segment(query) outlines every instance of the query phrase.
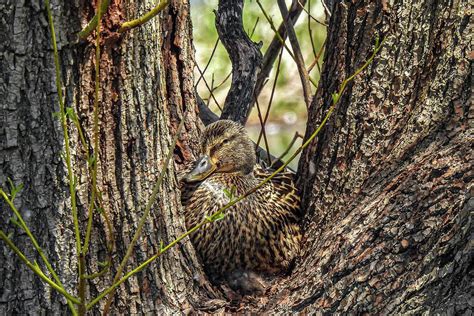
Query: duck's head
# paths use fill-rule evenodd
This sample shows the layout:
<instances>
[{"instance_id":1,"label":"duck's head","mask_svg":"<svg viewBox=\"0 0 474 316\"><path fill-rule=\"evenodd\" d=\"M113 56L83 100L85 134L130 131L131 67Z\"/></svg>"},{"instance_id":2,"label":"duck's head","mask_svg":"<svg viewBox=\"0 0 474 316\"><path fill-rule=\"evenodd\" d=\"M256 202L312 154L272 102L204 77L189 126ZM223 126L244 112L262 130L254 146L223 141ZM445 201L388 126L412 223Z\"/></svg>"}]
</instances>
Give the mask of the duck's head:
<instances>
[{"instance_id":1,"label":"duck's head","mask_svg":"<svg viewBox=\"0 0 474 316\"><path fill-rule=\"evenodd\" d=\"M196 162L193 169L186 175L185 180L188 182L202 181L213 173L240 173L245 175L251 173L256 162L255 146L249 137L244 127L238 123L230 120L219 120L207 126L202 136L200 156Z\"/></svg>"}]
</instances>

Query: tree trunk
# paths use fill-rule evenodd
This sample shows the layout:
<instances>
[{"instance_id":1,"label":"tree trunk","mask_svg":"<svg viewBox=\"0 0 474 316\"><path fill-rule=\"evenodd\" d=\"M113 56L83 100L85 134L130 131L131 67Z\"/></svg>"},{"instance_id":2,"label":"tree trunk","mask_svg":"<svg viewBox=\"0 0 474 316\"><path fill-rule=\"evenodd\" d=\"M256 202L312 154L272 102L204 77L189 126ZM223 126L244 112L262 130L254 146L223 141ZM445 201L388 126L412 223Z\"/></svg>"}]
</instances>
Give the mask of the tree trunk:
<instances>
[{"instance_id":1,"label":"tree trunk","mask_svg":"<svg viewBox=\"0 0 474 316\"><path fill-rule=\"evenodd\" d=\"M193 79L193 50L188 2L172 1L162 13L144 25L121 35L115 32L121 22L138 17L156 5L156 1L130 1L112 1L103 19L101 51L100 146L98 172L98 186L102 193L104 209L110 220L113 231L109 232L103 216L95 213L86 273L91 274L100 271L99 262L107 260L107 245L113 236L112 271L90 282L87 297L93 298L110 285L116 268L125 254L158 176L178 125L186 108L188 112L184 129L175 151L177 163L192 159L191 148L196 145L201 124L198 123ZM65 165L60 155L63 150L64 141L59 122L52 115L58 108L52 48L44 3L31 4L20 1L8 1L2 6L1 76L0 183L5 189L8 177L25 187L15 202L69 292L76 294L77 276L74 236ZM191 243L187 241L172 249L139 274L119 287L111 311L125 314L150 312L167 313L197 306L212 292L205 279L196 282L196 275L202 274ZM53 1L52 5L65 89L66 105L75 109L92 150L92 136L94 91L95 35L78 44L75 35L95 12L88 1ZM0 259L0 314L64 314L67 310L65 300L30 271L2 241ZM142 235L125 269L129 271L158 251L161 239L166 244L184 232L183 220L179 215L180 203L173 167L170 167ZM78 190L81 233L85 232L89 196L86 161L77 131L71 122L70 129L74 169L79 181ZM1 229L13 235L13 240L31 260L41 261L24 234L8 221L12 214L3 200L0 204Z\"/></svg>"},{"instance_id":2,"label":"tree trunk","mask_svg":"<svg viewBox=\"0 0 474 316\"><path fill-rule=\"evenodd\" d=\"M472 53L468 38L472 32L469 13L468 1L418 1L412 2L357 1L336 4L331 17L321 82L309 112L308 122L320 122L331 102L331 93L336 92L342 81L360 67L370 54L377 34L387 40L372 65L349 85L330 120L316 141L303 152L299 167L299 184L306 213L306 240L302 257L291 278L279 292L290 294L274 305L278 311L341 313L399 314L442 311L459 314L472 310L472 293L473 231L472 220L473 112L471 103ZM316 125L308 125L306 138L316 129Z\"/></svg>"}]
</instances>

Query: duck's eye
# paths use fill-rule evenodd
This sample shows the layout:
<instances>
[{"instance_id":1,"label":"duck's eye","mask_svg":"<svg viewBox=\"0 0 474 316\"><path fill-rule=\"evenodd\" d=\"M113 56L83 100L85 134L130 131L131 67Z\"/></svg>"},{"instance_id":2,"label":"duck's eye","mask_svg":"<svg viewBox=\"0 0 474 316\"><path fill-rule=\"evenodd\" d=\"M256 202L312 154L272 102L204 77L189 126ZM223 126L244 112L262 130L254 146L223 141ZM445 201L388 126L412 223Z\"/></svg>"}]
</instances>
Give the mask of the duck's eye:
<instances>
[{"instance_id":1,"label":"duck's eye","mask_svg":"<svg viewBox=\"0 0 474 316\"><path fill-rule=\"evenodd\" d=\"M224 139L222 142L222 144L228 144L229 143L229 139Z\"/></svg>"}]
</instances>

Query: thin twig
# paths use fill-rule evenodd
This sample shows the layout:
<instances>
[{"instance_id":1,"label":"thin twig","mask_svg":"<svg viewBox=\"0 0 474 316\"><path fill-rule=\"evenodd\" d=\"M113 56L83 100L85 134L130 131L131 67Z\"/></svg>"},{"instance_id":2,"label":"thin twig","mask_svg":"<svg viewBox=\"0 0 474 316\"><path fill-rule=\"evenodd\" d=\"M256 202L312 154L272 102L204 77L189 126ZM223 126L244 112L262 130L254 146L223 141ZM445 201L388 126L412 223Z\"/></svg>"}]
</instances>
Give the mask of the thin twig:
<instances>
[{"instance_id":1,"label":"thin twig","mask_svg":"<svg viewBox=\"0 0 474 316\"><path fill-rule=\"evenodd\" d=\"M293 59L295 58L292 51L289 49L285 42L285 40L280 34L276 28L271 17L268 14L261 3L260 0L256 0L256 2L260 8L264 16L269 23L272 30L274 31L275 35L278 39L283 47L285 47L285 48L289 54ZM286 16L282 19L286 20ZM288 31L287 28L286 31Z\"/></svg>"},{"instance_id":2,"label":"thin twig","mask_svg":"<svg viewBox=\"0 0 474 316\"><path fill-rule=\"evenodd\" d=\"M326 15L330 17L331 17L331 13L326 3L325 4L325 0L321 0L321 2L325 10Z\"/></svg>"},{"instance_id":3,"label":"thin twig","mask_svg":"<svg viewBox=\"0 0 474 316\"><path fill-rule=\"evenodd\" d=\"M260 17L257 17L256 21L252 29L252 30L249 35L249 37L251 40L255 32L257 26L259 22Z\"/></svg>"},{"instance_id":4,"label":"thin twig","mask_svg":"<svg viewBox=\"0 0 474 316\"><path fill-rule=\"evenodd\" d=\"M312 34L311 21L310 16L312 15L310 14L311 8L311 0L308 0L308 10L305 10L304 6L303 9L307 14L307 23L308 35L310 39L312 50L314 56L316 59L317 55L315 45ZM298 0L298 4L301 5L301 4ZM309 71L308 72L309 74Z\"/></svg>"},{"instance_id":5,"label":"thin twig","mask_svg":"<svg viewBox=\"0 0 474 316\"><path fill-rule=\"evenodd\" d=\"M261 126L261 131L263 134L264 141L265 145L266 153L267 151L268 164L270 165L272 160L271 159L270 151L268 142L265 129L265 125L262 117L261 110L259 105L258 98L256 98L256 103L259 121Z\"/></svg>"},{"instance_id":6,"label":"thin twig","mask_svg":"<svg viewBox=\"0 0 474 316\"><path fill-rule=\"evenodd\" d=\"M212 73L211 82L211 88L210 86L211 90L209 90L213 92L215 91L214 84L215 79L214 77L214 73ZM210 98L208 98L207 106L209 107L210 102Z\"/></svg>"},{"instance_id":7,"label":"thin twig","mask_svg":"<svg viewBox=\"0 0 474 316\"><path fill-rule=\"evenodd\" d=\"M277 65L275 76L272 88L268 105L266 111L265 116L263 121L263 125L265 126L268 119L273 100L274 94L276 90L276 87L280 71L281 62L282 58L283 48L281 48L278 60ZM262 129L259 134L257 141L257 148L259 145L260 141L263 134L263 129ZM257 97L255 97L255 100L257 100Z\"/></svg>"},{"instance_id":8,"label":"thin twig","mask_svg":"<svg viewBox=\"0 0 474 316\"><path fill-rule=\"evenodd\" d=\"M270 168L273 167L274 163L278 161L281 161L288 153L298 138L303 138L303 137L299 132L295 132L293 138L290 143L286 149L279 157L272 161Z\"/></svg>"},{"instance_id":9,"label":"thin twig","mask_svg":"<svg viewBox=\"0 0 474 316\"><path fill-rule=\"evenodd\" d=\"M203 77L203 73L200 68L198 64L196 64L196 66L198 70L201 75L204 82L210 94L210 95L216 104L220 111L222 111L222 107L220 106L213 93L213 91L209 86L204 76Z\"/></svg>"},{"instance_id":10,"label":"thin twig","mask_svg":"<svg viewBox=\"0 0 474 316\"><path fill-rule=\"evenodd\" d=\"M74 231L76 247L76 254L78 262L78 275L81 275L82 266L79 259L81 251L81 239L79 230L79 226L77 210L76 198L75 177L72 168L67 120L62 92L61 74L60 70L59 57L55 32L51 9L49 0L45 0L45 4L47 12L48 20L51 36L55 68L55 82L58 95L59 109L59 115L63 132L65 147L65 157L66 162L69 186L69 190L71 199L71 204L73 219ZM68 304L72 312L75 313L75 309L68 300Z\"/></svg>"},{"instance_id":11,"label":"thin twig","mask_svg":"<svg viewBox=\"0 0 474 316\"><path fill-rule=\"evenodd\" d=\"M18 222L20 226L29 238L31 241L34 247L40 256L47 269L56 282L56 289L61 288L65 292L66 292L59 278L43 251L39 244L27 225L23 218L21 214L15 206L11 197L10 199L7 194L0 188L0 195L6 202L15 215ZM77 315L76 309L68 298L68 304L71 311L73 315ZM37 273L41 278L42 276L34 269L33 272ZM44 275L41 271L38 266L38 270ZM21 257L18 251L17 254ZM7 240L4 241L9 244ZM15 252L15 249L11 247Z\"/></svg>"},{"instance_id":12,"label":"thin twig","mask_svg":"<svg viewBox=\"0 0 474 316\"><path fill-rule=\"evenodd\" d=\"M260 0L256 0L256 1L265 17L270 25L272 30L274 31L276 37L281 44L286 50L292 59L296 62L296 60L293 52L289 49L280 33L276 28L270 16L268 15L260 2ZM257 81L257 83L255 91L258 92L257 97L260 92L263 86L263 82L264 78L260 77L258 78L262 80L261 81ZM317 82L313 79L310 77L308 77L308 80L312 83L314 87L317 87ZM265 72L266 76L267 75L269 74ZM260 84L262 87L257 86ZM286 31L288 31L287 28Z\"/></svg>"},{"instance_id":13,"label":"thin twig","mask_svg":"<svg viewBox=\"0 0 474 316\"><path fill-rule=\"evenodd\" d=\"M84 244L82 252L86 254L88 250L89 243L91 232L94 206L97 193L97 173L99 154L99 117L98 113L100 89L100 32L102 13L100 3L98 6L98 20L96 32L95 68L95 94L93 108L93 151L94 149L91 171L92 171L91 176L92 180L91 195L88 211L88 220Z\"/></svg>"},{"instance_id":14,"label":"thin twig","mask_svg":"<svg viewBox=\"0 0 474 316\"><path fill-rule=\"evenodd\" d=\"M301 5L302 10L304 10L306 14L307 12L308 17L315 21L317 23L323 26L327 27L328 25L326 23L322 22L315 18L311 15L310 10L311 5L310 4L310 0L309 1L309 8L308 10L304 8L304 6L299 0L297 1L298 3L300 7Z\"/></svg>"},{"instance_id":15,"label":"thin twig","mask_svg":"<svg viewBox=\"0 0 474 316\"><path fill-rule=\"evenodd\" d=\"M321 74L321 70L319 62L320 57L321 57L325 47L326 41L326 39L325 39L319 50L315 59L308 68L308 73L310 73L314 67L314 65L316 65L318 70L319 75Z\"/></svg>"},{"instance_id":16,"label":"thin twig","mask_svg":"<svg viewBox=\"0 0 474 316\"><path fill-rule=\"evenodd\" d=\"M212 50L211 55L209 58L207 63L204 69L200 75L200 76L198 79L195 84L195 87L196 89L200 81L203 77L207 70L210 63L213 58L219 42L219 37L217 37L215 44Z\"/></svg>"},{"instance_id":17,"label":"thin twig","mask_svg":"<svg viewBox=\"0 0 474 316\"><path fill-rule=\"evenodd\" d=\"M83 247L81 253L80 258L82 269L79 276L79 296L81 300L81 304L79 307L79 314L84 315L86 311L86 301L85 303L86 288L85 269L86 261L85 256L88 251L93 219L93 214L97 192L97 171L99 155L99 119L98 112L100 88L100 33L102 13L100 0L98 0L98 5L96 33L95 65L95 91L93 111L93 156L91 170L92 185L91 186L91 196L88 209L88 219Z\"/></svg>"},{"instance_id":18,"label":"thin twig","mask_svg":"<svg viewBox=\"0 0 474 316\"><path fill-rule=\"evenodd\" d=\"M273 68L273 65L282 48L282 44L278 37L286 38L286 28L283 22L278 26L278 31L279 37L275 34L267 49L264 54L262 68L258 75L254 91L254 96L258 97L263 89L264 83L269 76L270 73ZM286 18L290 23L295 24L302 11L301 7L297 5L296 0L293 0L288 16ZM255 98L252 102L251 106L253 106L255 102ZM307 0L301 0L304 2Z\"/></svg>"},{"instance_id":19,"label":"thin twig","mask_svg":"<svg viewBox=\"0 0 474 316\"><path fill-rule=\"evenodd\" d=\"M302 54L296 34L292 24L287 22L285 18L288 14L288 10L286 6L285 0L277 0L280 11L285 24L290 42L293 50L295 63L296 63L300 77L302 85L304 97L307 108L310 106L312 98L312 94L309 75L305 65L304 58Z\"/></svg>"}]
</instances>

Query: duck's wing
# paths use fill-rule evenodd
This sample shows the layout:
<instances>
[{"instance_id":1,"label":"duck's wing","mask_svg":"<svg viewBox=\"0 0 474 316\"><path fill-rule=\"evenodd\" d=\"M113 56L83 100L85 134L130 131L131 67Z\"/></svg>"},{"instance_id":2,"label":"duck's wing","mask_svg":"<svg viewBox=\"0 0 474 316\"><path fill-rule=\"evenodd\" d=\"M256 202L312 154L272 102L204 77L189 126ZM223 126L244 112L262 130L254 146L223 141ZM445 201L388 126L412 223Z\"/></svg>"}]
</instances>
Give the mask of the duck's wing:
<instances>
[{"instance_id":1,"label":"duck's wing","mask_svg":"<svg viewBox=\"0 0 474 316\"><path fill-rule=\"evenodd\" d=\"M276 206L282 206L298 220L302 215L300 207L300 199L294 183L294 174L289 171L282 171L274 176L271 180L266 193L266 203L269 204L269 208ZM257 165L254 169L254 175L258 180L262 181L271 175L272 171Z\"/></svg>"}]
</instances>

